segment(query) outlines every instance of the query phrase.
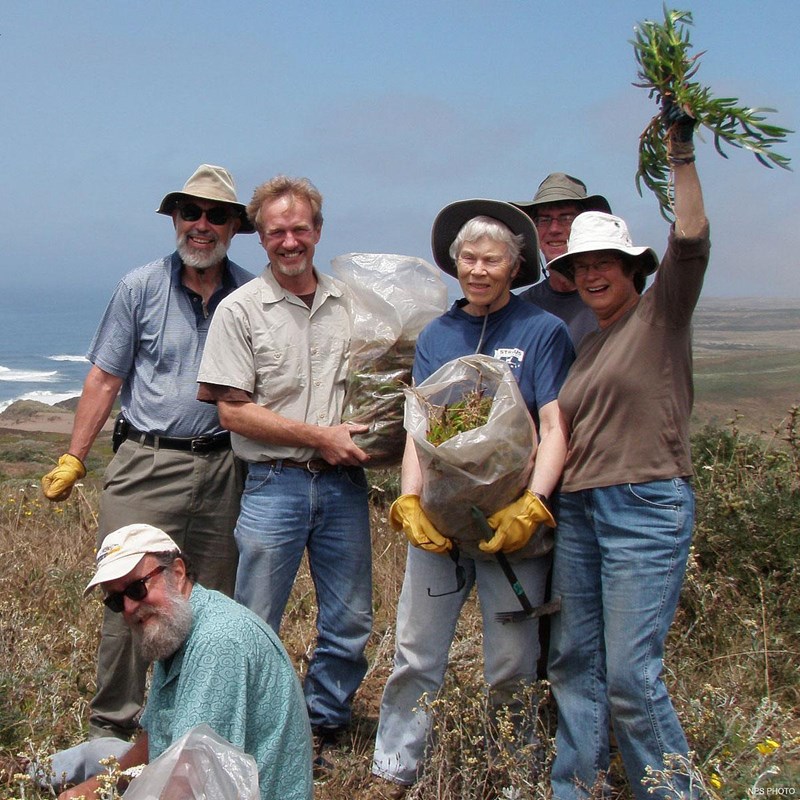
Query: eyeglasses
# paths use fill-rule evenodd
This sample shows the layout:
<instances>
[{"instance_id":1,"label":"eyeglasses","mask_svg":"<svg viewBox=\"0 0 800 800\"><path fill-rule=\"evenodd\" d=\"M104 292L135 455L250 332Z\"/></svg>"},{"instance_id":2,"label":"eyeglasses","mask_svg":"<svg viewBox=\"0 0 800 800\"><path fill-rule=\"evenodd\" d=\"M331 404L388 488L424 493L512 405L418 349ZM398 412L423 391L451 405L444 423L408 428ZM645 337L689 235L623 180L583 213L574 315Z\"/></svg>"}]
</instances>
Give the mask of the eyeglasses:
<instances>
[{"instance_id":1,"label":"eyeglasses","mask_svg":"<svg viewBox=\"0 0 800 800\"><path fill-rule=\"evenodd\" d=\"M570 226L578 214L561 214L556 216L544 215L540 215L535 218L535 225L543 227L548 227L557 222L563 226Z\"/></svg>"},{"instance_id":2,"label":"eyeglasses","mask_svg":"<svg viewBox=\"0 0 800 800\"><path fill-rule=\"evenodd\" d=\"M582 275L592 270L602 274L606 273L616 267L621 266L622 262L621 258L611 257L603 257L593 261L577 263L573 262L572 269L574 275Z\"/></svg>"},{"instance_id":3,"label":"eyeglasses","mask_svg":"<svg viewBox=\"0 0 800 800\"><path fill-rule=\"evenodd\" d=\"M104 597L103 602L108 609L115 613L119 613L123 611L124 607L124 598L127 597L138 602L144 600L148 594L147 582L156 575L164 571L167 567L161 564L145 576L129 584L125 589L120 592L110 593Z\"/></svg>"},{"instance_id":4,"label":"eyeglasses","mask_svg":"<svg viewBox=\"0 0 800 800\"><path fill-rule=\"evenodd\" d=\"M199 221L204 214L209 223L217 226L226 224L232 216L231 210L223 206L214 206L208 209L204 209L197 205L192 203L186 203L178 206L178 211L182 220L189 222Z\"/></svg>"}]
</instances>

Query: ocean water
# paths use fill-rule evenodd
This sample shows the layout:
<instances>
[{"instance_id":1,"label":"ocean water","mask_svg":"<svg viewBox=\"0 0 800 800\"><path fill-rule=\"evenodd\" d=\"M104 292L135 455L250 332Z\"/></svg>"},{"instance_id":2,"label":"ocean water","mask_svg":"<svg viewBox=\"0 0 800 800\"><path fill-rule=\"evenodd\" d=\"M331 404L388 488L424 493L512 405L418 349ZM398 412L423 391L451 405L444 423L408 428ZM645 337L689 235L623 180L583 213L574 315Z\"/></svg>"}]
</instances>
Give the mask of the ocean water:
<instances>
[{"instance_id":1,"label":"ocean water","mask_svg":"<svg viewBox=\"0 0 800 800\"><path fill-rule=\"evenodd\" d=\"M61 291L47 290L35 292L4 288L0 293L0 413L17 399L31 399L49 404L80 395L82 384L90 366L85 355L108 299L108 295L94 294L73 290Z\"/></svg>"}]
</instances>

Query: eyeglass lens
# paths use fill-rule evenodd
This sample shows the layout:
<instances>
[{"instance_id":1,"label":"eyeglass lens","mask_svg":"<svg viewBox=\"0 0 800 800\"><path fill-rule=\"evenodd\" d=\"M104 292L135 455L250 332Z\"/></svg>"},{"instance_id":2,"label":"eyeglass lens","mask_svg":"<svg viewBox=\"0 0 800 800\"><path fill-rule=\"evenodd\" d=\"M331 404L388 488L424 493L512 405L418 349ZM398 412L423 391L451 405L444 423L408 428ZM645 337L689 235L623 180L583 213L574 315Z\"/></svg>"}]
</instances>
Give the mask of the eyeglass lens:
<instances>
[{"instance_id":1,"label":"eyeglass lens","mask_svg":"<svg viewBox=\"0 0 800 800\"><path fill-rule=\"evenodd\" d=\"M120 613L124 608L124 598L127 597L138 602L145 599L148 593L147 582L153 577L166 569L166 566L161 565L140 579L133 582L120 592L110 593L103 599L103 603L114 613Z\"/></svg>"},{"instance_id":2,"label":"eyeglass lens","mask_svg":"<svg viewBox=\"0 0 800 800\"><path fill-rule=\"evenodd\" d=\"M205 214L206 218L210 224L217 225L222 225L228 222L231 215L230 210L223 206L214 206L208 209L204 209L197 205L192 203L180 204L178 209L181 217L184 221L191 222L198 221Z\"/></svg>"},{"instance_id":3,"label":"eyeglass lens","mask_svg":"<svg viewBox=\"0 0 800 800\"><path fill-rule=\"evenodd\" d=\"M548 227L555 223L557 223L563 226L571 225L577 215L575 214L563 214L558 216L540 215L535 218L535 223L539 226L544 227Z\"/></svg>"}]
</instances>

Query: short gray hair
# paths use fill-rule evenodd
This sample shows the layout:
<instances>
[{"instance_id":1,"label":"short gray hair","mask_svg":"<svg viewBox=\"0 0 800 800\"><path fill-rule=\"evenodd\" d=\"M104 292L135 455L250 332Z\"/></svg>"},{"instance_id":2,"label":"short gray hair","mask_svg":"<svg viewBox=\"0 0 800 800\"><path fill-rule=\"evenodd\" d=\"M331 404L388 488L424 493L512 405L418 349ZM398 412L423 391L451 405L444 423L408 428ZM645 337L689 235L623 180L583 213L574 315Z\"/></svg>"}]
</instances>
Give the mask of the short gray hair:
<instances>
[{"instance_id":1,"label":"short gray hair","mask_svg":"<svg viewBox=\"0 0 800 800\"><path fill-rule=\"evenodd\" d=\"M476 216L464 224L450 246L449 255L455 263L458 259L458 255L464 244L474 242L485 237L503 244L507 249L512 268L519 264L524 240L523 234L515 234L505 225L492 217L484 216Z\"/></svg>"}]
</instances>

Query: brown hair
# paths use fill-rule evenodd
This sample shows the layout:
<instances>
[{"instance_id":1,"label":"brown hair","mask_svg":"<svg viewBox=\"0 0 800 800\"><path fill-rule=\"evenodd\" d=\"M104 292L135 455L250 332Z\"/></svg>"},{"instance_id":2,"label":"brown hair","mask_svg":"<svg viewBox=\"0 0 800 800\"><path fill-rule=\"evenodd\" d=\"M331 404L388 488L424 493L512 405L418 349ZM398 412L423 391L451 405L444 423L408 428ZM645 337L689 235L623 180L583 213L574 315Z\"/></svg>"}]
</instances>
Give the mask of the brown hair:
<instances>
[{"instance_id":1,"label":"brown hair","mask_svg":"<svg viewBox=\"0 0 800 800\"><path fill-rule=\"evenodd\" d=\"M248 217L256 229L261 233L261 208L265 202L275 200L288 195L292 197L306 200L311 208L313 225L317 230L321 229L323 223L322 206L322 195L314 185L306 178L294 178L283 175L279 175L256 187L250 201L247 206L247 213Z\"/></svg>"}]
</instances>

